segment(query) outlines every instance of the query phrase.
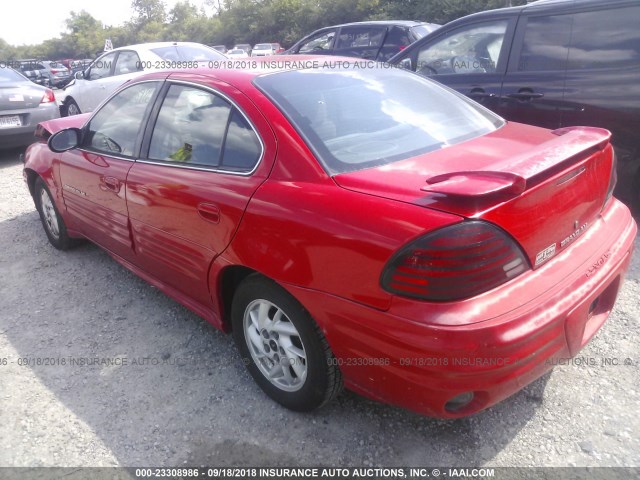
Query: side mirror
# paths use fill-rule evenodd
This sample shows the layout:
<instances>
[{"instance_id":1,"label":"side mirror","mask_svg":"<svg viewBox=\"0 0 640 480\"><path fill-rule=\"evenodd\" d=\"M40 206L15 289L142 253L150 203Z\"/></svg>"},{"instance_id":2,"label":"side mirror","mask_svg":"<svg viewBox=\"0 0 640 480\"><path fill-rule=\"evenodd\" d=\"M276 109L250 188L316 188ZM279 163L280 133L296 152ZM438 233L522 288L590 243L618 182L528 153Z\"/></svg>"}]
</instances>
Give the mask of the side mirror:
<instances>
[{"instance_id":1,"label":"side mirror","mask_svg":"<svg viewBox=\"0 0 640 480\"><path fill-rule=\"evenodd\" d=\"M84 77L84 71L79 71L75 73L74 77L77 79L83 79Z\"/></svg>"},{"instance_id":2,"label":"side mirror","mask_svg":"<svg viewBox=\"0 0 640 480\"><path fill-rule=\"evenodd\" d=\"M61 153L75 148L79 146L81 137L81 130L77 128L69 128L58 131L49 138L47 143L50 150L57 153Z\"/></svg>"},{"instance_id":3,"label":"side mirror","mask_svg":"<svg viewBox=\"0 0 640 480\"><path fill-rule=\"evenodd\" d=\"M411 58L407 57L407 58L402 59L399 64L400 67L407 70L413 70L412 65Z\"/></svg>"}]
</instances>

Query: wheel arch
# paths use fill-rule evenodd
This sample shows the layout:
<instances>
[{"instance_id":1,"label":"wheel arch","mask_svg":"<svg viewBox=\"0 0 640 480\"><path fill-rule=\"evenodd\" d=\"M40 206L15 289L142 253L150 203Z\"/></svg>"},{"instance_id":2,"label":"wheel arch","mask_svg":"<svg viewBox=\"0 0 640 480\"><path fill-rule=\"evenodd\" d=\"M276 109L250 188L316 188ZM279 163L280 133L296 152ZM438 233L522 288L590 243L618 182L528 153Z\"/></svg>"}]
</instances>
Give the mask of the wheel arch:
<instances>
[{"instance_id":1,"label":"wheel arch","mask_svg":"<svg viewBox=\"0 0 640 480\"><path fill-rule=\"evenodd\" d=\"M252 275L259 275L266 278L269 278L254 269L241 265L229 265L220 271L216 288L220 314L220 321L222 330L227 333L232 332L231 311L231 307L233 299L238 287L244 279Z\"/></svg>"}]
</instances>

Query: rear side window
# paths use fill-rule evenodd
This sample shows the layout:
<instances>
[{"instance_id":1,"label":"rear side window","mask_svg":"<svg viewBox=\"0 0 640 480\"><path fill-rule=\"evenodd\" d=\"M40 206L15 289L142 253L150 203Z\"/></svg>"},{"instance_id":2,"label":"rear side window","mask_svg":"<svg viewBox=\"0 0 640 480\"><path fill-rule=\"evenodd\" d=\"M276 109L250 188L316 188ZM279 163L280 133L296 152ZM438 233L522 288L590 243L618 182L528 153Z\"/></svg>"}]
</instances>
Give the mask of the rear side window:
<instances>
[{"instance_id":1,"label":"rear side window","mask_svg":"<svg viewBox=\"0 0 640 480\"><path fill-rule=\"evenodd\" d=\"M564 70L567 62L572 19L570 15L528 17L518 67L518 71L551 71Z\"/></svg>"},{"instance_id":2,"label":"rear side window","mask_svg":"<svg viewBox=\"0 0 640 480\"><path fill-rule=\"evenodd\" d=\"M578 13L574 15L570 49L567 69L614 68L636 67L640 66L640 5L631 7ZM606 35L595 35L594 32L607 32Z\"/></svg>"},{"instance_id":3,"label":"rear side window","mask_svg":"<svg viewBox=\"0 0 640 480\"><path fill-rule=\"evenodd\" d=\"M409 34L409 29L397 26L393 26L387 34L383 47L378 56L378 61L386 61L399 52L403 50L412 43Z\"/></svg>"},{"instance_id":4,"label":"rear side window","mask_svg":"<svg viewBox=\"0 0 640 480\"><path fill-rule=\"evenodd\" d=\"M115 75L119 75L124 74L131 73L142 70L140 60L137 53L132 51L122 51L119 55L116 63L115 70Z\"/></svg>"},{"instance_id":5,"label":"rear side window","mask_svg":"<svg viewBox=\"0 0 640 480\"><path fill-rule=\"evenodd\" d=\"M149 153L149 159L173 163L214 168L228 171L245 173L252 171L261 156L261 146L256 134L246 120L235 107L222 98L210 92L183 85L172 85L163 102L153 131Z\"/></svg>"}]
</instances>

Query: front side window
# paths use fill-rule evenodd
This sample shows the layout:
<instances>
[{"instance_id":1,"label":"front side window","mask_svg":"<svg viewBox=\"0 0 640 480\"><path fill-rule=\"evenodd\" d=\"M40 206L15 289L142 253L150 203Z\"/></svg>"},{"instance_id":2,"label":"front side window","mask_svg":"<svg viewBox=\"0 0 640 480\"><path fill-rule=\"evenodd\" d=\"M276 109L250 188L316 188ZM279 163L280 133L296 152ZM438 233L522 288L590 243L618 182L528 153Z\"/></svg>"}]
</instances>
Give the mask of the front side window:
<instances>
[{"instance_id":1,"label":"front side window","mask_svg":"<svg viewBox=\"0 0 640 480\"><path fill-rule=\"evenodd\" d=\"M137 84L119 92L113 97L92 117L83 140L83 147L89 150L120 156L134 156L136 144L142 123L151 105L159 82L146 82Z\"/></svg>"},{"instance_id":2,"label":"front side window","mask_svg":"<svg viewBox=\"0 0 640 480\"><path fill-rule=\"evenodd\" d=\"M188 165L208 167L236 172L249 172L255 167L261 154L261 146L256 134L248 123L235 107L221 97L210 92L184 85L171 85L159 112L152 136L149 152L149 159Z\"/></svg>"},{"instance_id":3,"label":"front side window","mask_svg":"<svg viewBox=\"0 0 640 480\"><path fill-rule=\"evenodd\" d=\"M399 69L367 69L348 67L282 72L259 77L253 82L279 107L310 146L327 172L331 175L387 164L446 147L493 131L505 124L502 119L471 101L427 79Z\"/></svg>"},{"instance_id":4,"label":"front side window","mask_svg":"<svg viewBox=\"0 0 640 480\"><path fill-rule=\"evenodd\" d=\"M565 69L567 60L571 27L571 15L557 15L553 16L528 17L521 53L518 63L518 71L557 71Z\"/></svg>"},{"instance_id":5,"label":"front side window","mask_svg":"<svg viewBox=\"0 0 640 480\"><path fill-rule=\"evenodd\" d=\"M330 30L332 31L327 31L314 36L308 40L299 48L298 53L317 53L330 50L333 48L333 44L336 32L335 30Z\"/></svg>"},{"instance_id":6,"label":"front side window","mask_svg":"<svg viewBox=\"0 0 640 480\"><path fill-rule=\"evenodd\" d=\"M112 67L115 60L116 52L105 55L94 62L89 72L89 80L95 80L103 78L110 76Z\"/></svg>"},{"instance_id":7,"label":"front side window","mask_svg":"<svg viewBox=\"0 0 640 480\"><path fill-rule=\"evenodd\" d=\"M496 72L508 24L507 19L493 22L479 23L463 27L449 33L443 38L433 44L423 47L418 54L416 72L427 75L444 74L492 73Z\"/></svg>"},{"instance_id":8,"label":"front side window","mask_svg":"<svg viewBox=\"0 0 640 480\"><path fill-rule=\"evenodd\" d=\"M640 29L638 25L640 18L640 5L630 7L578 13L574 15L568 62L567 69L612 68L640 67ZM593 35L597 31L609 32L606 35Z\"/></svg>"}]
</instances>

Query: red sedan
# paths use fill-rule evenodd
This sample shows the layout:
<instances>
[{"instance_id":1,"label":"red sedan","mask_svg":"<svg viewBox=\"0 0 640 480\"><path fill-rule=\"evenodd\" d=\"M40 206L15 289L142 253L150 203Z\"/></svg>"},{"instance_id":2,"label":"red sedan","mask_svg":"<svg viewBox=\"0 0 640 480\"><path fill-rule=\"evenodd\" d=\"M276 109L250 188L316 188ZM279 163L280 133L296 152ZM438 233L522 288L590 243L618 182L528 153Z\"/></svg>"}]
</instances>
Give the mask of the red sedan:
<instances>
[{"instance_id":1,"label":"red sedan","mask_svg":"<svg viewBox=\"0 0 640 480\"><path fill-rule=\"evenodd\" d=\"M631 257L637 227L626 207L611 196L615 183L615 160L608 131L585 127L549 130L507 122L477 104L436 83L402 70L314 56L266 60L254 70L184 70L146 75L126 84L93 114L45 122L37 130L42 140L27 150L24 175L50 242L63 251L84 237L104 248L119 262L220 329L232 332L250 373L269 396L288 408L307 411L327 403L346 387L365 396L433 416L451 418L475 413L513 394L551 368L558 359L575 356L604 323L613 306Z\"/></svg>"}]
</instances>

